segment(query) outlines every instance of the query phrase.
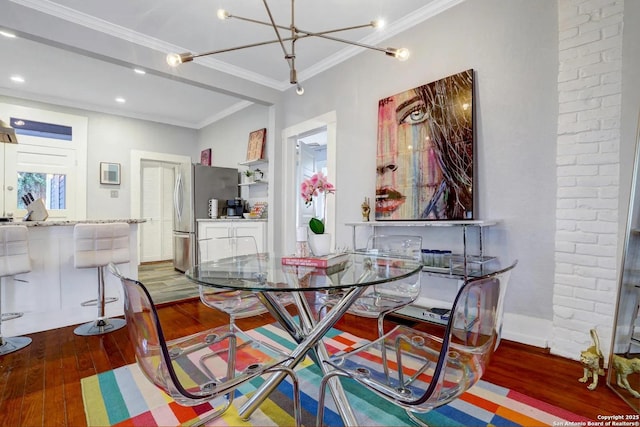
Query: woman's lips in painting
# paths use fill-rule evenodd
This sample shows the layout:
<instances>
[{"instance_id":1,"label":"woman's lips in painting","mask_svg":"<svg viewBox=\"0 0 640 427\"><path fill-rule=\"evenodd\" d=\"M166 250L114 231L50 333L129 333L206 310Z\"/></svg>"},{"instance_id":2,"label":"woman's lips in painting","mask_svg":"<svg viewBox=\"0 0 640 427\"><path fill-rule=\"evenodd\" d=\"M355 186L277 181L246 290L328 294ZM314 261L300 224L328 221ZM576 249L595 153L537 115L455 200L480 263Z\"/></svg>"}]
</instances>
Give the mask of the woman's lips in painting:
<instances>
[{"instance_id":1,"label":"woman's lips in painting","mask_svg":"<svg viewBox=\"0 0 640 427\"><path fill-rule=\"evenodd\" d=\"M390 187L381 187L376 190L376 211L387 214L391 213L398 209L405 201L405 196L398 191Z\"/></svg>"}]
</instances>

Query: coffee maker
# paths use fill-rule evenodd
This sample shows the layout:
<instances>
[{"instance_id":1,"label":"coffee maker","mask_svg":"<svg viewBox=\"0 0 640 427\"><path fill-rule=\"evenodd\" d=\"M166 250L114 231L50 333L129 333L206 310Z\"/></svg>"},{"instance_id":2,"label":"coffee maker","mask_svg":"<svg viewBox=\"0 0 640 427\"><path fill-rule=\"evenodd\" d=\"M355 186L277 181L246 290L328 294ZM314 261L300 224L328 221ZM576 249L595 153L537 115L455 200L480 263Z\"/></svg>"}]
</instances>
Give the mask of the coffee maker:
<instances>
[{"instance_id":1,"label":"coffee maker","mask_svg":"<svg viewBox=\"0 0 640 427\"><path fill-rule=\"evenodd\" d=\"M236 198L231 200L227 200L227 218L241 218L244 210L244 206L243 202L241 198Z\"/></svg>"}]
</instances>

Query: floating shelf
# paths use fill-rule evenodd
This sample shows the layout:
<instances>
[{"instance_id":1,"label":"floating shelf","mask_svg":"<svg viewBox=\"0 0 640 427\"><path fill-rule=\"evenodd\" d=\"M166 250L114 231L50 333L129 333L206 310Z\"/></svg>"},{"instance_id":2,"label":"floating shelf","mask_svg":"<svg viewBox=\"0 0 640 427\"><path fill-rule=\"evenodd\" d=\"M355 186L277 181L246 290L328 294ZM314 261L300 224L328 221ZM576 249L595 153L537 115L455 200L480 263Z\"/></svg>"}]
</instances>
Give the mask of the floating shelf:
<instances>
[{"instance_id":1,"label":"floating shelf","mask_svg":"<svg viewBox=\"0 0 640 427\"><path fill-rule=\"evenodd\" d=\"M238 186L247 186L264 185L268 185L268 182L266 181L253 181L255 182L237 184L239 185Z\"/></svg>"},{"instance_id":2,"label":"floating shelf","mask_svg":"<svg viewBox=\"0 0 640 427\"><path fill-rule=\"evenodd\" d=\"M257 160L253 160L241 162L237 163L242 166L254 166L268 163L268 160L266 159L255 159Z\"/></svg>"}]
</instances>

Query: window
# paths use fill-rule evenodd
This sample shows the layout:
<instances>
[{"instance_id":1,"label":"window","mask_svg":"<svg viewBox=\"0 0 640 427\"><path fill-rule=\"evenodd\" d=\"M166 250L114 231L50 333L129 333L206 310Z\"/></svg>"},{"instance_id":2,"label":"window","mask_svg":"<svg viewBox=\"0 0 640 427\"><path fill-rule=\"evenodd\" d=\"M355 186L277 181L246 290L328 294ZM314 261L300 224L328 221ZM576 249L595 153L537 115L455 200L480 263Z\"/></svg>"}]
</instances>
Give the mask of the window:
<instances>
[{"instance_id":1,"label":"window","mask_svg":"<svg viewBox=\"0 0 640 427\"><path fill-rule=\"evenodd\" d=\"M23 199L23 195L31 194L34 199L43 199L45 206L48 210L55 209L66 209L66 175L45 173L22 172L18 172L18 196L17 205L19 209L26 209L26 205Z\"/></svg>"}]
</instances>

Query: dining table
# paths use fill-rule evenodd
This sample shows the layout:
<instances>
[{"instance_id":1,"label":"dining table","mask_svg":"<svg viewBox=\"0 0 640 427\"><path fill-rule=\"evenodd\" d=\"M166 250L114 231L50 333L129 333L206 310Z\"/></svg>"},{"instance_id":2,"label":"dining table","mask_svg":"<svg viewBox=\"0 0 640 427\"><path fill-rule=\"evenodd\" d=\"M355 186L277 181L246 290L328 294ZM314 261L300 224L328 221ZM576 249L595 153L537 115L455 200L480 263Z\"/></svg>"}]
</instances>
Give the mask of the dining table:
<instances>
[{"instance_id":1,"label":"dining table","mask_svg":"<svg viewBox=\"0 0 640 427\"><path fill-rule=\"evenodd\" d=\"M402 282L419 273L423 267L421 263L414 259L384 256L376 254L355 252L342 254L325 267L310 265L284 265L281 258L262 253L232 257L221 260L205 262L186 271L186 276L199 285L235 291L247 291L255 293L272 315L297 344L283 365L294 369L307 355L319 365L325 374L332 368L324 362L330 356L322 339L349 309L352 304L370 287L379 285L390 286L397 284L394 291L402 293ZM249 419L252 414L269 395L285 379L285 375L276 372L264 382L252 397L241 406L238 412L243 419ZM346 426L357 426L357 421L340 382L336 378L329 382L329 388L338 412ZM307 292L333 293L331 308L318 315L312 310L309 302L305 296ZM291 314L277 294L290 292L297 311L297 318Z\"/></svg>"}]
</instances>

